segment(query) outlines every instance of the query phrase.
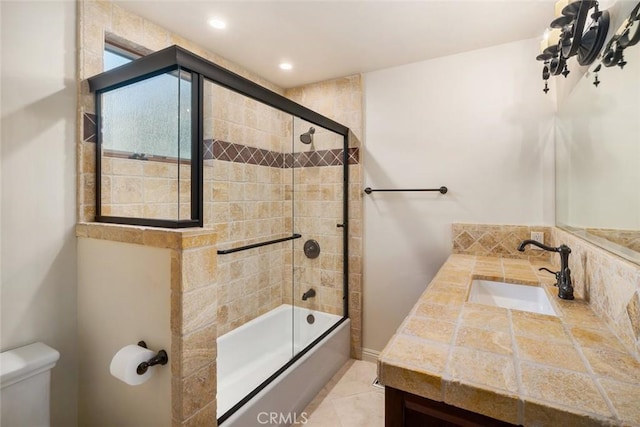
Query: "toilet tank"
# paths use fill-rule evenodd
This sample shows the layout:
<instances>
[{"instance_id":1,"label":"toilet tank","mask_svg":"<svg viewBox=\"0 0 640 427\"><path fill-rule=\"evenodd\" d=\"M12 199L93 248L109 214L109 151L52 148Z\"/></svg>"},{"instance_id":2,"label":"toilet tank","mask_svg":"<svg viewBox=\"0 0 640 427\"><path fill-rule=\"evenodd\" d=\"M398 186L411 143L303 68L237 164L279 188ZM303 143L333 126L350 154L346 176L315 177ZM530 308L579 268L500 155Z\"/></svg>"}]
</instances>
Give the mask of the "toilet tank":
<instances>
[{"instance_id":1,"label":"toilet tank","mask_svg":"<svg viewBox=\"0 0 640 427\"><path fill-rule=\"evenodd\" d=\"M22 427L26 426L39 427L48 427L50 423L49 415L50 377L50 371L55 365L59 357L59 352L44 344L39 342L0 353L0 402L1 406L0 425L4 427Z\"/></svg>"}]
</instances>

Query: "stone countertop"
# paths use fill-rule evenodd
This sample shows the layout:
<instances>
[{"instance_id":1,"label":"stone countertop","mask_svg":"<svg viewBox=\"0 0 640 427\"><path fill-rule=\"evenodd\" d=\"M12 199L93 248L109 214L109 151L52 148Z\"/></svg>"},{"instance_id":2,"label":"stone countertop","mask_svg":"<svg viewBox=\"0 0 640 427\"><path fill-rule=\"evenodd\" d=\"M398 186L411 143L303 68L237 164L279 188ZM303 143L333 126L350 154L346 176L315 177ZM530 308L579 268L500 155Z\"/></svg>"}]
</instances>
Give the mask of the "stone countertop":
<instances>
[{"instance_id":1,"label":"stone countertop","mask_svg":"<svg viewBox=\"0 0 640 427\"><path fill-rule=\"evenodd\" d=\"M566 301L558 299L553 276L546 272L538 272L539 267L553 268L550 264L534 261L453 254L446 261L380 355L378 363L379 380L384 385L512 423L527 426L545 426L640 425L640 362L617 338L583 300ZM550 316L466 302L471 282L475 278L541 286L544 287L559 316Z\"/></svg>"}]
</instances>

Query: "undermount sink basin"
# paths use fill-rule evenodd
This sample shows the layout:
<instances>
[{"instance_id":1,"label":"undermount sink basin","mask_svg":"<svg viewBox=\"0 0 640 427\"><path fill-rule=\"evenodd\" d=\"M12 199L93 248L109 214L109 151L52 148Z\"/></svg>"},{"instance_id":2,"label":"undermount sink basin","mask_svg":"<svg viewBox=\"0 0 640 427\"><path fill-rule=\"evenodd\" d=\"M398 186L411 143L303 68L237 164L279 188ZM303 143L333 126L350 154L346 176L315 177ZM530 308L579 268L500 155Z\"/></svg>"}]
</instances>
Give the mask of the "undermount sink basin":
<instances>
[{"instance_id":1,"label":"undermount sink basin","mask_svg":"<svg viewBox=\"0 0 640 427\"><path fill-rule=\"evenodd\" d=\"M467 301L487 305L519 310L548 315L557 316L556 312L550 302L544 289L540 287L484 280L473 280L469 296Z\"/></svg>"}]
</instances>

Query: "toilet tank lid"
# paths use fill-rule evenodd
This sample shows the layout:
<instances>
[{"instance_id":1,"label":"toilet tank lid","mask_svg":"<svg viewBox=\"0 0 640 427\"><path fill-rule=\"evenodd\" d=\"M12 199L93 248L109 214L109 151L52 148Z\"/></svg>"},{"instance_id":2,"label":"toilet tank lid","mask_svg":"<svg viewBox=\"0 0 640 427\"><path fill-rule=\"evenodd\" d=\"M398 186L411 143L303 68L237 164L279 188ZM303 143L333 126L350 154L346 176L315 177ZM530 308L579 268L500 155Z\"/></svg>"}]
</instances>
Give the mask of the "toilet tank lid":
<instances>
[{"instance_id":1,"label":"toilet tank lid","mask_svg":"<svg viewBox=\"0 0 640 427\"><path fill-rule=\"evenodd\" d=\"M58 351L40 342L31 344L0 353L0 387L3 388L10 385L50 369L54 367L60 355Z\"/></svg>"}]
</instances>

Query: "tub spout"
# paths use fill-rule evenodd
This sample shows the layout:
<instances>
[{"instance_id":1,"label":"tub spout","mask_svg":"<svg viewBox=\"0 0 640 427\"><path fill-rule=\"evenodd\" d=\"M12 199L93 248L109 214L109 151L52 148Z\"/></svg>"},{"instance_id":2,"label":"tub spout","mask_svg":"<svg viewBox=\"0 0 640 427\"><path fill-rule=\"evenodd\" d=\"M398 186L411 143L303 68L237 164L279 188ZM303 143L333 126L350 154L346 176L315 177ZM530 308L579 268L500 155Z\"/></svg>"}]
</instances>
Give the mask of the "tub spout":
<instances>
[{"instance_id":1,"label":"tub spout","mask_svg":"<svg viewBox=\"0 0 640 427\"><path fill-rule=\"evenodd\" d=\"M316 293L314 289L312 288L310 289L302 295L302 300L305 301L309 298L315 297L316 295Z\"/></svg>"}]
</instances>

